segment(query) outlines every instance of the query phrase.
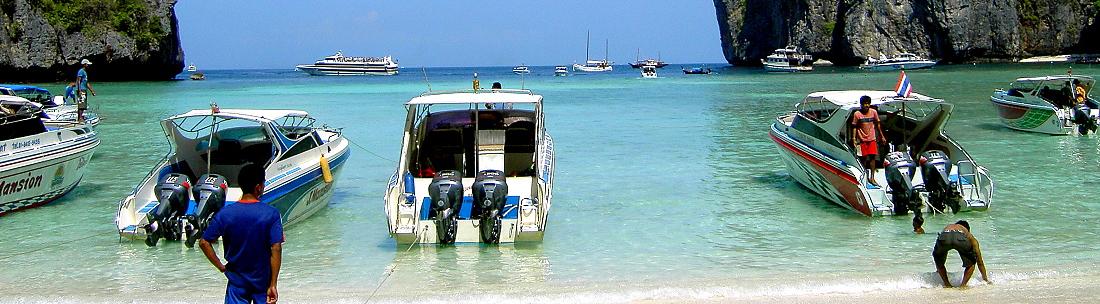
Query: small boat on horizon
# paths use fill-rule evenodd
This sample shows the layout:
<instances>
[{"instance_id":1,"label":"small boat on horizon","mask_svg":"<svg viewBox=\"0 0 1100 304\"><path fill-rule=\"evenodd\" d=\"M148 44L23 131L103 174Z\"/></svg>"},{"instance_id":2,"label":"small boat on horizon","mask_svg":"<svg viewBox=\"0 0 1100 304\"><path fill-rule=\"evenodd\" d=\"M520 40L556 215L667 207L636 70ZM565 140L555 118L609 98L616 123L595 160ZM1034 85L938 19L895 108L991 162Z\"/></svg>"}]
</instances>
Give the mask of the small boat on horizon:
<instances>
[{"instance_id":1,"label":"small boat on horizon","mask_svg":"<svg viewBox=\"0 0 1100 304\"><path fill-rule=\"evenodd\" d=\"M194 72L196 73L192 73L189 78L192 80L205 80L205 76L204 73L200 72Z\"/></svg>"},{"instance_id":2,"label":"small boat on horizon","mask_svg":"<svg viewBox=\"0 0 1100 304\"><path fill-rule=\"evenodd\" d=\"M39 105L17 96L0 96L0 160L0 188L4 196L0 196L0 215L47 204L65 195L75 188L82 178L96 148L100 143L97 132L88 124L71 122L49 125L45 123L45 115Z\"/></svg>"},{"instance_id":3,"label":"small boat on horizon","mask_svg":"<svg viewBox=\"0 0 1100 304\"><path fill-rule=\"evenodd\" d=\"M586 60L585 65L574 63L572 67L574 72L580 71L583 72L608 72L613 71L612 62L608 60L608 41L605 39L605 58L602 60L595 60L591 59L589 53L590 45L590 31L586 43Z\"/></svg>"},{"instance_id":4,"label":"small boat on horizon","mask_svg":"<svg viewBox=\"0 0 1100 304\"><path fill-rule=\"evenodd\" d=\"M542 97L527 90L497 90L429 92L411 99L405 104L408 111L397 167L390 180L383 200L389 233L397 244L507 243L542 240L552 202L555 158L553 140L546 130Z\"/></svg>"},{"instance_id":5,"label":"small boat on horizon","mask_svg":"<svg viewBox=\"0 0 1100 304\"><path fill-rule=\"evenodd\" d=\"M796 46L787 46L786 48L776 49L772 54L761 60L767 72L807 72L813 70L813 56L806 54L802 54Z\"/></svg>"},{"instance_id":6,"label":"small boat on horizon","mask_svg":"<svg viewBox=\"0 0 1100 304\"><path fill-rule=\"evenodd\" d=\"M284 110L217 109L219 108L194 110L162 120L161 126L172 148L126 198L119 201L115 220L116 228L120 236L131 239L144 239L147 245L155 246L160 239L185 241L188 247L192 246L216 213L223 206L236 203L243 193L236 181L238 174L246 165L264 166L266 179L264 192L260 198L263 203L275 207L280 213L283 224L289 226L305 219L324 208L333 194L333 184L350 155L349 142L342 134L341 129L315 126L316 120L304 111Z\"/></svg>"},{"instance_id":7,"label":"small boat on horizon","mask_svg":"<svg viewBox=\"0 0 1100 304\"><path fill-rule=\"evenodd\" d=\"M530 70L528 66L524 65L515 66L512 70L513 73L518 75L521 74L529 74Z\"/></svg>"},{"instance_id":8,"label":"small boat on horizon","mask_svg":"<svg viewBox=\"0 0 1100 304\"><path fill-rule=\"evenodd\" d=\"M990 98L1002 123L1011 129L1056 135L1086 134L1090 131L1096 132L1100 113L1100 103L1089 95L1096 81L1090 76L1066 75L1019 78L1010 84L1010 89L996 89ZM1084 103L1078 104L1074 95L1076 90L1075 81L1081 84L1086 91Z\"/></svg>"},{"instance_id":9,"label":"small boat on horizon","mask_svg":"<svg viewBox=\"0 0 1100 304\"><path fill-rule=\"evenodd\" d=\"M640 52L640 48L637 55L636 53L636 58L635 62L629 64L631 67L636 69L641 68L644 66L653 66L657 68L662 68L668 65L667 63L663 62L660 58L660 54L658 51L658 58L656 59L649 58L649 59L642 60L639 58Z\"/></svg>"},{"instance_id":10,"label":"small boat on horizon","mask_svg":"<svg viewBox=\"0 0 1100 304\"><path fill-rule=\"evenodd\" d=\"M945 128L954 106L941 100L914 93L908 97L898 97L894 91L831 91L811 93L796 105L793 112L779 115L770 128L770 137L775 144L790 176L806 188L834 203L866 216L903 215L909 212L955 212L969 210L985 210L991 207L994 185L985 168L977 164L963 148L945 132ZM853 135L848 132L853 113L858 110L861 96L869 96L872 100L872 110L877 111L882 118L882 128L890 147L882 147L884 163L872 173L881 186L869 183L868 171L851 145Z\"/></svg>"},{"instance_id":11,"label":"small boat on horizon","mask_svg":"<svg viewBox=\"0 0 1100 304\"><path fill-rule=\"evenodd\" d=\"M555 67L554 76L562 77L567 76L568 76L569 72L567 66L557 66Z\"/></svg>"},{"instance_id":12,"label":"small boat on horizon","mask_svg":"<svg viewBox=\"0 0 1100 304\"><path fill-rule=\"evenodd\" d=\"M700 67L682 68L682 72L685 74L691 75L702 74L711 74L712 70L704 65L704 66Z\"/></svg>"},{"instance_id":13,"label":"small boat on horizon","mask_svg":"<svg viewBox=\"0 0 1100 304\"><path fill-rule=\"evenodd\" d=\"M334 55L328 56L310 65L297 65L296 69L315 76L346 75L371 75L382 76L395 75L399 73L399 69L397 61L390 56L378 57L345 57L341 51L337 51Z\"/></svg>"},{"instance_id":14,"label":"small boat on horizon","mask_svg":"<svg viewBox=\"0 0 1100 304\"><path fill-rule=\"evenodd\" d=\"M194 72L198 71L197 67L193 64L190 64L186 69L187 72Z\"/></svg>"},{"instance_id":15,"label":"small boat on horizon","mask_svg":"<svg viewBox=\"0 0 1100 304\"><path fill-rule=\"evenodd\" d=\"M908 70L930 68L938 63L915 54L904 52L888 59L884 54L880 54L880 59L869 58L860 68L865 70L876 71L885 71Z\"/></svg>"}]
</instances>

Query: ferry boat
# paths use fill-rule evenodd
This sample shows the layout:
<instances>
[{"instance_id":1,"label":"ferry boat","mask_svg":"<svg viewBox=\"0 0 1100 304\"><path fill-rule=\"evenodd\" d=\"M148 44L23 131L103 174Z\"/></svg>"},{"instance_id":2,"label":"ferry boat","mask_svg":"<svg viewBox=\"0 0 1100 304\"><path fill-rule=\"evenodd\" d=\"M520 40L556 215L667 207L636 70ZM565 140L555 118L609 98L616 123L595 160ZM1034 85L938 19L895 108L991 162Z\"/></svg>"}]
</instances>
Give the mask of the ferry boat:
<instances>
[{"instance_id":1,"label":"ferry boat","mask_svg":"<svg viewBox=\"0 0 1100 304\"><path fill-rule=\"evenodd\" d=\"M512 69L512 72L518 75L519 74L529 74L530 72L529 67L525 65L519 65L521 66L517 66Z\"/></svg>"},{"instance_id":2,"label":"ferry boat","mask_svg":"<svg viewBox=\"0 0 1100 304\"><path fill-rule=\"evenodd\" d=\"M954 106L941 100L914 93L907 98L899 97L892 91L831 91L812 93L795 106L795 111L778 116L770 130L770 136L776 145L791 177L810 190L828 200L862 215L871 216L906 214L910 211L918 212L937 212L975 210L986 210L992 203L994 185L985 168L977 164L967 152L945 132L944 128ZM870 184L868 174L851 144L853 135L848 133L852 114L859 109L860 96L870 96L874 110L878 111L883 131L890 146L880 148L885 163L873 172L880 186Z\"/></svg>"},{"instance_id":3,"label":"ferry boat","mask_svg":"<svg viewBox=\"0 0 1100 304\"><path fill-rule=\"evenodd\" d=\"M636 57L635 62L629 64L631 67L637 69L641 68L644 66L652 66L658 68L662 68L668 65L667 63L663 62L660 58L660 53L658 53L658 58L656 59L648 58L650 59L641 60L638 58L640 54L640 48Z\"/></svg>"},{"instance_id":4,"label":"ferry boat","mask_svg":"<svg viewBox=\"0 0 1100 304\"><path fill-rule=\"evenodd\" d=\"M657 67L655 66L643 66L641 70L641 74L642 78L657 78Z\"/></svg>"},{"instance_id":5,"label":"ferry boat","mask_svg":"<svg viewBox=\"0 0 1100 304\"><path fill-rule=\"evenodd\" d=\"M116 228L121 236L130 239L144 239L147 245L155 246L160 239L184 240L189 248L200 237L207 224L221 207L238 201L243 193L237 184L238 173L247 165L259 165L265 168L265 191L259 199L279 210L283 224L287 226L300 222L325 207L333 193L333 185L350 154L349 141L344 138L340 129L315 126L315 119L305 112L293 110L264 110L218 109L215 105L212 109L194 110L165 119L160 123L172 148L130 194L119 202L115 220Z\"/></svg>"},{"instance_id":6,"label":"ferry boat","mask_svg":"<svg viewBox=\"0 0 1100 304\"><path fill-rule=\"evenodd\" d=\"M884 54L881 54L879 59L870 58L859 68L871 71L885 71L908 70L930 68L934 66L936 62L911 53L901 53L891 58L886 58Z\"/></svg>"},{"instance_id":7,"label":"ferry boat","mask_svg":"<svg viewBox=\"0 0 1100 304\"><path fill-rule=\"evenodd\" d=\"M0 96L0 160L0 215L46 204L63 196L76 187L84 175L85 169L100 141L96 132L87 124L70 123L47 126L44 122L44 114L37 104L18 97Z\"/></svg>"},{"instance_id":8,"label":"ferry boat","mask_svg":"<svg viewBox=\"0 0 1100 304\"><path fill-rule=\"evenodd\" d=\"M1092 77L1072 75L1057 75L1053 76L1020 78L1011 84L1009 89L996 89L990 99L996 109L1001 122L1011 129L1057 135L1086 134L1090 131L1096 131L1100 114L1100 102L1089 94L1096 83ZM1078 104L1074 96L1076 89L1074 82L1080 83L1086 90L1086 97L1083 103Z\"/></svg>"},{"instance_id":9,"label":"ferry boat","mask_svg":"<svg viewBox=\"0 0 1100 304\"><path fill-rule=\"evenodd\" d=\"M782 49L776 49L772 54L761 60L764 66L766 71L773 72L807 72L813 70L813 56L806 54L801 54L797 47L793 46L789 46Z\"/></svg>"},{"instance_id":10,"label":"ferry boat","mask_svg":"<svg viewBox=\"0 0 1100 304\"><path fill-rule=\"evenodd\" d=\"M333 55L325 57L311 65L299 65L295 68L311 75L317 76L338 75L394 75L398 74L398 64L391 56L379 57L347 57L343 56L342 52L338 51Z\"/></svg>"},{"instance_id":11,"label":"ferry boat","mask_svg":"<svg viewBox=\"0 0 1100 304\"><path fill-rule=\"evenodd\" d=\"M565 66L555 66L554 76L560 76L558 77L568 76L569 72L567 67Z\"/></svg>"},{"instance_id":12,"label":"ferry boat","mask_svg":"<svg viewBox=\"0 0 1100 304\"><path fill-rule=\"evenodd\" d=\"M551 204L554 175L554 148L552 139L545 129L543 98L527 90L468 90L449 92L427 92L405 103L408 112L397 167L388 185L384 200L385 211L390 235L400 244L507 243L542 240Z\"/></svg>"},{"instance_id":13,"label":"ferry boat","mask_svg":"<svg viewBox=\"0 0 1100 304\"><path fill-rule=\"evenodd\" d=\"M586 41L586 60L585 65L574 63L572 67L574 72L580 71L581 72L608 72L613 71L612 62L608 60L607 52L608 48L607 40L605 40L605 58L602 60L594 60L590 58L589 53L590 32Z\"/></svg>"},{"instance_id":14,"label":"ferry boat","mask_svg":"<svg viewBox=\"0 0 1100 304\"><path fill-rule=\"evenodd\" d=\"M77 123L77 106L74 104L66 104L63 96L54 96L46 89L39 87L26 85L0 84L0 95L7 96L11 96L4 99L17 102L21 100L25 100L30 102L41 109L44 114L43 121L47 126L56 127L61 127L71 123ZM101 120L95 112L86 109L83 114L85 122L94 127L98 126Z\"/></svg>"}]
</instances>

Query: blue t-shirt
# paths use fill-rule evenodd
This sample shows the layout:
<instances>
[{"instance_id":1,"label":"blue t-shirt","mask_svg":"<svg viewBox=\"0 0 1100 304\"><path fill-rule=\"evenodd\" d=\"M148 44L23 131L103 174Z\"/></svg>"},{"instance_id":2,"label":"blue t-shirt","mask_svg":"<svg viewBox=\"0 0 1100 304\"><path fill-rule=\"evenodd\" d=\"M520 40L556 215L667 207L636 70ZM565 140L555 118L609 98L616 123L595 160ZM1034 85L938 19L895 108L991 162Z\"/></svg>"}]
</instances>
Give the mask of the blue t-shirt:
<instances>
[{"instance_id":1,"label":"blue t-shirt","mask_svg":"<svg viewBox=\"0 0 1100 304\"><path fill-rule=\"evenodd\" d=\"M70 99L75 101L76 97L75 89L76 91L75 85L73 86L66 86L65 91L64 98L67 103Z\"/></svg>"},{"instance_id":2,"label":"blue t-shirt","mask_svg":"<svg viewBox=\"0 0 1100 304\"><path fill-rule=\"evenodd\" d=\"M260 202L238 202L226 206L217 213L204 233L202 238L208 241L213 241L220 237L222 238L224 255L227 261L225 274L231 285L248 289L254 292L264 292L268 287L271 275L270 258L271 254L270 246L284 241L283 229L279 212L276 208Z\"/></svg>"},{"instance_id":3,"label":"blue t-shirt","mask_svg":"<svg viewBox=\"0 0 1100 304\"><path fill-rule=\"evenodd\" d=\"M83 91L88 89L87 86L88 81L88 77L87 73L84 68L81 68L77 73L77 77L80 79L78 84L79 90Z\"/></svg>"}]
</instances>

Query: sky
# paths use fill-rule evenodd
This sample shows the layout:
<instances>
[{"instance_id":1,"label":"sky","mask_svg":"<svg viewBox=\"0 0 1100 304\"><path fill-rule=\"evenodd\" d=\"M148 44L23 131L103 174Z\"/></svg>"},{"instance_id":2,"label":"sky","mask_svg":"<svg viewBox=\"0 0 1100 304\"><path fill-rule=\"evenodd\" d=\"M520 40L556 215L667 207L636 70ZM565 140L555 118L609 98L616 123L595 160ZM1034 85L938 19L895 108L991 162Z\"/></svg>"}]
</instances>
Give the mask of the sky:
<instances>
[{"instance_id":1,"label":"sky","mask_svg":"<svg viewBox=\"0 0 1100 304\"><path fill-rule=\"evenodd\" d=\"M672 63L724 63L713 0L674 0L594 1L565 0L543 1L474 1L381 0L367 1L329 0L304 1L298 0L182 0L175 5L186 63L205 69L279 69L312 62L340 50L347 56L394 56L402 67L451 67L537 65L562 65L585 61L586 31L591 31L591 58L603 58L606 38L610 60L622 65L633 61L640 50L641 58L661 56L662 60Z\"/></svg>"}]
</instances>

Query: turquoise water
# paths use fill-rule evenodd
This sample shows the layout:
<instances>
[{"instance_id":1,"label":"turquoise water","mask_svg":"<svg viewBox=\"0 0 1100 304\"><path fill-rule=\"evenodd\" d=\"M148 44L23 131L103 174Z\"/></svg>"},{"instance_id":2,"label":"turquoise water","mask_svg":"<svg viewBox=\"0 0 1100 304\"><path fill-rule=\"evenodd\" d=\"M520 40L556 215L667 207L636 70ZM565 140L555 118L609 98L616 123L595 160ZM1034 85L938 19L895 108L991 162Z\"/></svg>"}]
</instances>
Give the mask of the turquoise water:
<instances>
[{"instance_id":1,"label":"turquoise water","mask_svg":"<svg viewBox=\"0 0 1100 304\"><path fill-rule=\"evenodd\" d=\"M548 127L555 140L557 158L555 200L543 243L504 246L398 247L387 235L381 197L398 153L405 101L431 87L436 90L468 88L470 72L479 72L483 87L500 80L506 88L519 88L521 80L506 67L427 69L409 69L394 77L311 77L292 71L208 71L206 81L97 83L92 105L105 119L98 129L102 141L79 188L55 204L0 217L0 300L128 301L133 300L218 302L225 282L198 250L170 242L151 249L140 242L119 241L112 222L118 204L169 149L158 125L159 119L216 101L223 108L287 108L307 110L323 123L344 128L344 134L358 145L342 173L329 208L288 229L280 287L284 299L407 302L615 302L725 296L750 297L929 289L939 284L929 255L935 234L913 236L909 217L865 218L813 195L790 178L766 132L771 121L811 91L848 89L893 89L897 73L866 73L850 68L823 68L807 74L767 74L751 68L718 68L719 75L681 75L675 66L661 70L661 79L640 79L635 70L620 66L613 74L551 77L552 67L535 67L522 85L544 96ZM990 92L1017 77L1065 73L1065 65L958 65L908 73L917 92L957 104L947 130L990 172L998 187L991 210L930 217L925 225L930 232L959 219L969 220L981 244L994 281L1023 283L1038 278L1098 275L1100 225L1094 225L1100 203L1088 197L1097 188L1100 148L1098 137L1059 137L1010 131L1000 125L988 100ZM1096 74L1100 68L1077 65L1075 74ZM62 84L45 84L50 90L61 90Z\"/></svg>"}]
</instances>

